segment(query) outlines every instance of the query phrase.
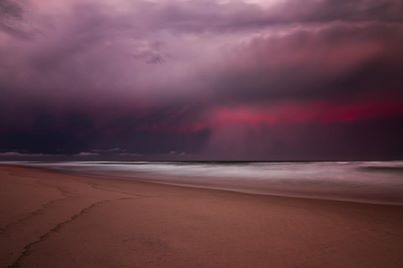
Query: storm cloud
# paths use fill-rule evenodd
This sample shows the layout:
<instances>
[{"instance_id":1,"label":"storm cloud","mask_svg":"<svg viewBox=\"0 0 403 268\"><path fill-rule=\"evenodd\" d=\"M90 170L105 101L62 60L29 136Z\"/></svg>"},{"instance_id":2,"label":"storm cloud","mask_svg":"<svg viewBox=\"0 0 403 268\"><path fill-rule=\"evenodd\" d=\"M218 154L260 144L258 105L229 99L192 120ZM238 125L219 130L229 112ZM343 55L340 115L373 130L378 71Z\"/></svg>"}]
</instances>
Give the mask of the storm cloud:
<instances>
[{"instance_id":1,"label":"storm cloud","mask_svg":"<svg viewBox=\"0 0 403 268\"><path fill-rule=\"evenodd\" d=\"M129 156L189 159L295 160L318 159L394 159L403 157L403 123L403 53L403 2L395 0L323 1L271 1L211 0L183 1L100 1L90 0L52 1L28 0L22 1L0 0L0 151L33 154L101 154L107 152Z\"/></svg>"}]
</instances>

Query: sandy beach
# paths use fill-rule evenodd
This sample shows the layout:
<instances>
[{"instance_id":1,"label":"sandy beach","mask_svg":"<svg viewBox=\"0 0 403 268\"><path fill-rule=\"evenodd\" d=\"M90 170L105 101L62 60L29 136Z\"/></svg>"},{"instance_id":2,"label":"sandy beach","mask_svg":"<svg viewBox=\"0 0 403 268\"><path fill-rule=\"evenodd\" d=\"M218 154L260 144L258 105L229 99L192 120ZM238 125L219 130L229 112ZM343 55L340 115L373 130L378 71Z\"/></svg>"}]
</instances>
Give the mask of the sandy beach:
<instances>
[{"instance_id":1,"label":"sandy beach","mask_svg":"<svg viewBox=\"0 0 403 268\"><path fill-rule=\"evenodd\" d=\"M76 174L69 174L41 169L10 166L0 166L0 267L390 267L403 267L403 207L295 198L276 197L154 184Z\"/></svg>"}]
</instances>

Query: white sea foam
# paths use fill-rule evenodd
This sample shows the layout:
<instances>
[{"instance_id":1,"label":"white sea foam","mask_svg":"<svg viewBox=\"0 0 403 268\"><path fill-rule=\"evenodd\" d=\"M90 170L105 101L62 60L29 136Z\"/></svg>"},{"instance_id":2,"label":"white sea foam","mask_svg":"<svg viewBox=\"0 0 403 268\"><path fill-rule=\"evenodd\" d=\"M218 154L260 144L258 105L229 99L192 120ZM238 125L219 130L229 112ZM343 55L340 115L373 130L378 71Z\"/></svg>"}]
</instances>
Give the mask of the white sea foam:
<instances>
[{"instance_id":1,"label":"white sea foam","mask_svg":"<svg viewBox=\"0 0 403 268\"><path fill-rule=\"evenodd\" d=\"M321 162L299 163L287 162L277 163L183 163L149 162L59 162L55 163L33 162L14 162L21 165L38 166L69 171L78 171L106 175L115 175L129 179L196 187L219 189L249 193L337 200L375 203L396 204L403 205L403 161L391 161L387 162Z\"/></svg>"}]
</instances>

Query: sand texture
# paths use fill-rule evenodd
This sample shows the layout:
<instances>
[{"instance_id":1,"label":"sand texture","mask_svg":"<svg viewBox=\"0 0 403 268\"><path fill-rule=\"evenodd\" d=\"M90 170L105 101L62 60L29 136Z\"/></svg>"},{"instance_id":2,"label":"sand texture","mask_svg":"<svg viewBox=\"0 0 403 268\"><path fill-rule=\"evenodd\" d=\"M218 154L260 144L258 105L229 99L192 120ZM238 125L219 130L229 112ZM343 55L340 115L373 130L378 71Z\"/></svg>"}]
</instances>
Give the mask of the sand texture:
<instances>
[{"instance_id":1,"label":"sand texture","mask_svg":"<svg viewBox=\"0 0 403 268\"><path fill-rule=\"evenodd\" d=\"M0 267L206 267L379 267L398 268L403 267L403 207L342 202L252 195L212 190L189 188L87 176L78 174L66 174L38 169L7 166L1 166L0 171Z\"/></svg>"}]
</instances>

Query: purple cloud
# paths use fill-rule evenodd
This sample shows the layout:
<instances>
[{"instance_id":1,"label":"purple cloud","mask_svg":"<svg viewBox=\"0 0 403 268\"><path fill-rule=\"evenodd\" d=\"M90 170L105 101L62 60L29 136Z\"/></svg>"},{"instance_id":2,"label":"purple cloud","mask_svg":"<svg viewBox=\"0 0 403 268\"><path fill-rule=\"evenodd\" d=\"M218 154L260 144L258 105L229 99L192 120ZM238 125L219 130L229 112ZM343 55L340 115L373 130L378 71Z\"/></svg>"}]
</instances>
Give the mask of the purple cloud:
<instances>
[{"instance_id":1,"label":"purple cloud","mask_svg":"<svg viewBox=\"0 0 403 268\"><path fill-rule=\"evenodd\" d=\"M355 103L357 107L369 100L377 102L371 109L377 109L392 100L400 104L403 99L401 73L403 62L401 51L403 43L403 3L397 0L379 1L306 1L302 7L299 1L225 1L211 0L189 1L94 1L49 1L31 0L21 1L2 0L0 4L0 106L1 138L0 151L21 151L35 153L76 154L119 147L127 154L168 154L172 151L185 152L207 158L231 154L239 158L266 158L274 154L282 158L292 157L296 149L299 158L304 158L300 142L316 146L315 142L330 133L322 131L322 123L314 121L269 127L264 123L252 126L240 120L236 126L228 124L211 124L210 115L227 107L247 107L272 111L276 107L294 103L299 107L310 107L309 102L326 103L318 108L328 115L332 109L339 109L338 103ZM400 112L388 112L376 117L361 117L353 123L335 121L328 127L341 134L336 137L341 153L321 146L305 157L373 157L371 146L367 150L362 148L376 140L364 140L357 150L350 149L354 137L371 129L382 137L388 138L390 143L383 145L381 141L376 141L381 156L387 158L397 158L403 145L395 135L403 130L396 127L402 119ZM239 137L227 145L219 146L230 134ZM287 132L297 133L297 137L289 136Z\"/></svg>"}]
</instances>

